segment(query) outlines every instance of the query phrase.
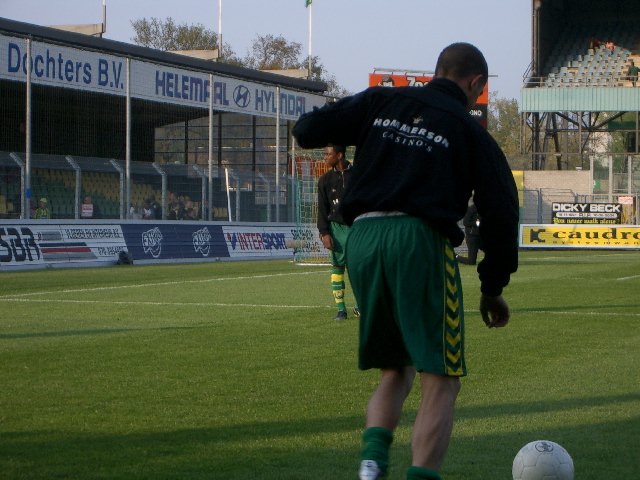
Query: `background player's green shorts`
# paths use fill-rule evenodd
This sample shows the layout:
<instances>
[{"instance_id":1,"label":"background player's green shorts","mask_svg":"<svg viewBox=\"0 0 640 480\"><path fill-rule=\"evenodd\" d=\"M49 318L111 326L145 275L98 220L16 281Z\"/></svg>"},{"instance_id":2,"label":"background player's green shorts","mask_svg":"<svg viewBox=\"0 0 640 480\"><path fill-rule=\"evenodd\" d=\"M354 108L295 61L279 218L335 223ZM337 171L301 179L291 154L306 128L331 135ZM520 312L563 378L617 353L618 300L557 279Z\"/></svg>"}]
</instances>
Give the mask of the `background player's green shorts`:
<instances>
[{"instance_id":1,"label":"background player's green shorts","mask_svg":"<svg viewBox=\"0 0 640 480\"><path fill-rule=\"evenodd\" d=\"M333 244L333 250L330 251L330 258L333 266L344 267L346 264L346 259L345 254L347 238L349 233L350 228L346 225L334 222L330 222L330 227Z\"/></svg>"},{"instance_id":2,"label":"background player's green shorts","mask_svg":"<svg viewBox=\"0 0 640 480\"><path fill-rule=\"evenodd\" d=\"M464 356L464 326L462 288L454 251L449 241L422 220L407 215L360 218L356 220L350 230L347 245L347 266L352 287L361 312L360 325L359 367L363 369L376 368L396 368L413 364L418 371L450 376L466 376Z\"/></svg>"}]
</instances>

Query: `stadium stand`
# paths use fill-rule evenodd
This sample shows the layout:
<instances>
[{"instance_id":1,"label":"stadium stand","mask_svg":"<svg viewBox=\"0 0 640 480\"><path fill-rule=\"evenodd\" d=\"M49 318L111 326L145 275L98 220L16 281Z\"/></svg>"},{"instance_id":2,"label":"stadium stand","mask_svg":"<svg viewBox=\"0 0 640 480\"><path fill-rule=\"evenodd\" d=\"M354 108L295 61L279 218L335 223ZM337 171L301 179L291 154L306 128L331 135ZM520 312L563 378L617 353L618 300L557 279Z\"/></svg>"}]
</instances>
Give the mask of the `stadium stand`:
<instances>
[{"instance_id":1,"label":"stadium stand","mask_svg":"<svg viewBox=\"0 0 640 480\"><path fill-rule=\"evenodd\" d=\"M640 31L633 24L607 23L590 25L591 24L574 25L564 30L547 58L541 73L544 78L544 86L552 87L599 86L617 86L632 87L631 83L626 77L626 73L632 60L638 63L640 56L638 49L640 41ZM604 39L611 40L614 44L613 51L606 48Z\"/></svg>"}]
</instances>

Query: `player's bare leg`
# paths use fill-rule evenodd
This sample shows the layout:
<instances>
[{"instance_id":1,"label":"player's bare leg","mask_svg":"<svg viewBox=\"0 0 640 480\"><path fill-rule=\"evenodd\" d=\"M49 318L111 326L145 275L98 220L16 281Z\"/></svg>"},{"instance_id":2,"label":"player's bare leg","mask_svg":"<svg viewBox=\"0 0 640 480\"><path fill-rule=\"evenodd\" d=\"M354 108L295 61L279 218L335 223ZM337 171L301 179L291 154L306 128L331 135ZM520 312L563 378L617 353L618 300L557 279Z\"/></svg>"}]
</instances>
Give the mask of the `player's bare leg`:
<instances>
[{"instance_id":1,"label":"player's bare leg","mask_svg":"<svg viewBox=\"0 0 640 480\"><path fill-rule=\"evenodd\" d=\"M427 468L436 471L440 469L448 447L452 431L454 406L460 387L460 380L456 377L448 377L425 373L420 373L422 396L421 404L414 425L412 441L413 465L419 467Z\"/></svg>"},{"instance_id":2,"label":"player's bare leg","mask_svg":"<svg viewBox=\"0 0 640 480\"><path fill-rule=\"evenodd\" d=\"M397 427L401 415L404 402L411 390L416 370L412 367L405 367L401 369L382 369L380 383L378 387L371 397L368 404L367 410L366 427L382 427L392 431Z\"/></svg>"},{"instance_id":3,"label":"player's bare leg","mask_svg":"<svg viewBox=\"0 0 640 480\"><path fill-rule=\"evenodd\" d=\"M382 369L380 383L378 387L369 400L367 409L366 428L363 434L363 448L361 454L361 464L359 474L360 480L375 480L385 475L389 464L389 450L393 437L393 432L397 426L402 412L403 405L412 387L415 376L415 370L412 366L398 369Z\"/></svg>"}]
</instances>

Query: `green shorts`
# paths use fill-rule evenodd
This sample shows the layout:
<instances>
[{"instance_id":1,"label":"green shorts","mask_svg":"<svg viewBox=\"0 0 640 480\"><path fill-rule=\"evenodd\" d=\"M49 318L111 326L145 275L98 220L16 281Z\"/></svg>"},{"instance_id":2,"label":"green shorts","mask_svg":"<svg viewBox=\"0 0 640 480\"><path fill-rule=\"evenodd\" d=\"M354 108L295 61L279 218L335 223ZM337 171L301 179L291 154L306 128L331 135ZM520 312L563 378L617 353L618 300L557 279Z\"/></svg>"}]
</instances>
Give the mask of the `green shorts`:
<instances>
[{"instance_id":1,"label":"green shorts","mask_svg":"<svg viewBox=\"0 0 640 480\"><path fill-rule=\"evenodd\" d=\"M464 354L464 324L462 288L458 266L450 242L421 219L405 215L376 216L357 219L351 228L347 246L347 266L352 287L361 312L360 325L359 368L396 368L413 365L418 371L457 377L467 375Z\"/></svg>"},{"instance_id":2,"label":"green shorts","mask_svg":"<svg viewBox=\"0 0 640 480\"><path fill-rule=\"evenodd\" d=\"M330 251L330 259L333 266L341 267L345 266L346 262L345 252L347 239L350 229L347 225L334 222L330 222L330 227L333 244L333 250Z\"/></svg>"}]
</instances>

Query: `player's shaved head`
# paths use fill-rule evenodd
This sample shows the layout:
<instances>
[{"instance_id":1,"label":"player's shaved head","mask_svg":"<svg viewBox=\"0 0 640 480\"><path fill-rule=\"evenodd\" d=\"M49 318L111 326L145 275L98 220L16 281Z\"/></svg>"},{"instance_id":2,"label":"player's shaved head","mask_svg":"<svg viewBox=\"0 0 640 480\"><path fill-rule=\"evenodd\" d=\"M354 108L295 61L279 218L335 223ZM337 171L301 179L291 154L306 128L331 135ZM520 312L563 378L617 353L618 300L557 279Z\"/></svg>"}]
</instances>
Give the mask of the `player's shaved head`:
<instances>
[{"instance_id":1,"label":"player's shaved head","mask_svg":"<svg viewBox=\"0 0 640 480\"><path fill-rule=\"evenodd\" d=\"M449 78L455 80L466 78L472 76L481 75L485 82L488 78L488 66L483 54L478 48L468 43L459 42L449 45L439 55L436 66L435 76Z\"/></svg>"}]
</instances>

